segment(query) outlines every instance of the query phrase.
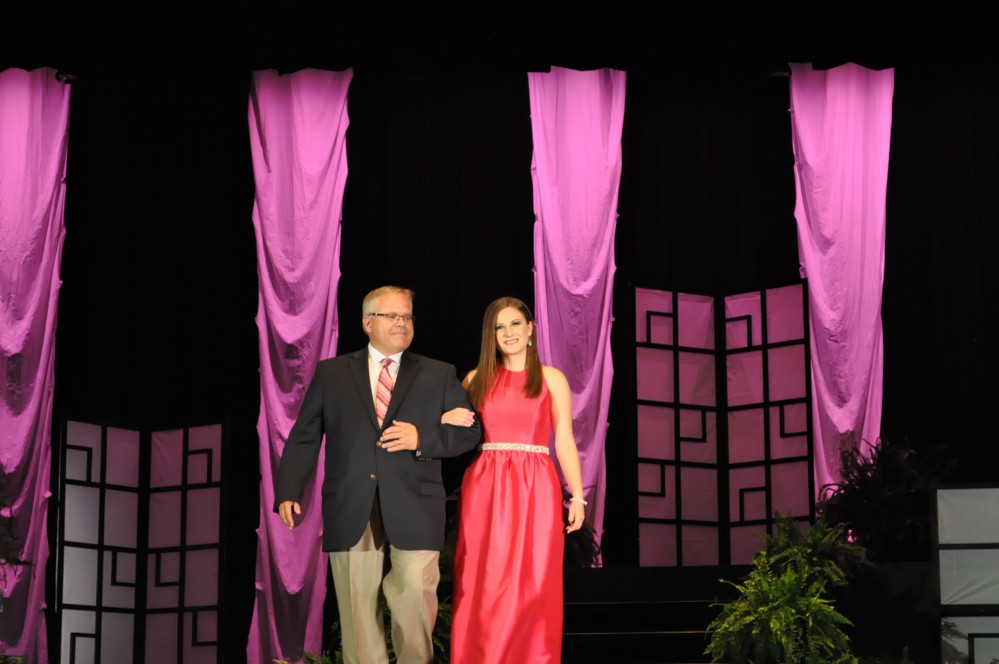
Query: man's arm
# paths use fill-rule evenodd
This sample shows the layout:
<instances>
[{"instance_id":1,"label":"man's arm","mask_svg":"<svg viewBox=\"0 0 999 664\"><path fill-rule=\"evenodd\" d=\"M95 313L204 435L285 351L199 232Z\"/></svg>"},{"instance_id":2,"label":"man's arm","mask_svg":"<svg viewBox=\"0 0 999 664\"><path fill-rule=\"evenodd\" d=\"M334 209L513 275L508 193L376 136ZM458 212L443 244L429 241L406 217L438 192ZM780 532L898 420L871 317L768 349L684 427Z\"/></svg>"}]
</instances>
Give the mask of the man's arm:
<instances>
[{"instance_id":1,"label":"man's arm","mask_svg":"<svg viewBox=\"0 0 999 664\"><path fill-rule=\"evenodd\" d=\"M301 501L306 486L315 472L324 431L322 413L322 384L318 368L308 387L297 417L284 446L275 477L275 502L274 509L288 527L293 527L294 523L292 513L301 514Z\"/></svg>"},{"instance_id":2,"label":"man's arm","mask_svg":"<svg viewBox=\"0 0 999 664\"><path fill-rule=\"evenodd\" d=\"M421 460L459 456L473 449L481 440L482 428L477 418L472 418L471 424L467 426L441 423L441 415L456 408L462 408L473 411L466 392L457 378L456 370L453 365L447 365L443 376L441 412L434 414L433 425L421 427L418 432L418 445L408 448Z\"/></svg>"}]
</instances>

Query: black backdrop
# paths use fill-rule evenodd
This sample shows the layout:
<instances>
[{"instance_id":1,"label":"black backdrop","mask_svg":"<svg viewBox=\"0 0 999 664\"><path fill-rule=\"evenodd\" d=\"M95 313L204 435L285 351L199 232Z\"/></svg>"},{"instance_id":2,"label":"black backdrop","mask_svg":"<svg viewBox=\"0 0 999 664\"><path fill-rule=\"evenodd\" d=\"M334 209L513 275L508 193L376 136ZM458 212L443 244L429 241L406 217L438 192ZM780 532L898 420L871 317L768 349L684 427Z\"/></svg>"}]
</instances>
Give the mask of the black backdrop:
<instances>
[{"instance_id":1,"label":"black backdrop","mask_svg":"<svg viewBox=\"0 0 999 664\"><path fill-rule=\"evenodd\" d=\"M65 17L55 32L25 28L0 43L0 66L52 66L73 77L65 244L57 337L55 416L149 429L222 421L227 424L226 655L233 662L242 657L250 617L259 502L256 421L259 407L254 236L250 216L253 192L246 113L252 70L354 67L349 103L348 178L344 201L340 349L364 343L357 317L363 292L390 281L416 288L419 323L413 349L470 368L476 357L481 313L488 300L508 292L533 301L529 106L524 72L556 65L580 68L611 66L628 70L616 260L614 348L615 374L607 449L608 481L604 564L629 566L637 562L631 292L635 285L717 295L788 284L798 278L786 63L797 60L825 67L848 61L896 70L889 185L884 305L885 350L884 433L925 449L944 443L959 462L959 482L995 481L997 456L991 424L997 359L994 305L999 288L996 265L999 87L971 19L956 9L913 17L891 2L862 22L856 16L804 17L787 33L791 3L757 6L738 16L709 3L700 10L674 8L664 20L634 9L555 21L491 16L458 31L419 24L387 33L370 24L323 39L317 31L282 33L283 23L239 21L164 31L74 28ZM383 242L392 261L379 265L371 256Z\"/></svg>"}]
</instances>

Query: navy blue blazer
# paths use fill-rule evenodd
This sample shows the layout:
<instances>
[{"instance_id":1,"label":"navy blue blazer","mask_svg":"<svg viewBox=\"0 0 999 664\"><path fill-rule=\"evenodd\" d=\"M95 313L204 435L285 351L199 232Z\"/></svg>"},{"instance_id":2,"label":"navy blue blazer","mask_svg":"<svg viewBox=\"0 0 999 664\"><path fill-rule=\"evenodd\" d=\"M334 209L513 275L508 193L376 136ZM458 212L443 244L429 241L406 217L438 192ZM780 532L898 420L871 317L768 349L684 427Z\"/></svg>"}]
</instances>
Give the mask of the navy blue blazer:
<instances>
[{"instance_id":1,"label":"navy blue blazer","mask_svg":"<svg viewBox=\"0 0 999 664\"><path fill-rule=\"evenodd\" d=\"M457 378L455 366L407 351L403 352L384 426L388 427L394 419L414 424L420 433L419 454L411 451L388 452L375 445L381 434L376 419L368 368L368 348L319 362L283 451L275 479L275 512L282 501L302 502L303 491L315 472L321 444L325 436L325 475L322 488L323 551L344 550L358 542L368 522L377 488L386 535L395 547L408 550L442 550L444 539L446 494L442 478L440 458L458 456L473 449L481 441L482 429L477 419L471 428L440 424L441 414L457 406L472 409L467 395Z\"/></svg>"}]
</instances>

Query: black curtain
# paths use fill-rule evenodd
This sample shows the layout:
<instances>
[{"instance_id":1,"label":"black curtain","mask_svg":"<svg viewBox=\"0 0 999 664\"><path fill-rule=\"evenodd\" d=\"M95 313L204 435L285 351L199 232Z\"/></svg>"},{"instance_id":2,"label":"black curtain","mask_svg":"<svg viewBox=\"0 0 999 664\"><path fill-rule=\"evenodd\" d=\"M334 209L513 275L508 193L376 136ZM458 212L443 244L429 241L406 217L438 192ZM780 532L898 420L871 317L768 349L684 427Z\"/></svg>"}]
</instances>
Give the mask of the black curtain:
<instances>
[{"instance_id":1,"label":"black curtain","mask_svg":"<svg viewBox=\"0 0 999 664\"><path fill-rule=\"evenodd\" d=\"M615 314L612 342L615 371L606 453L608 480L603 561L608 565L634 565L638 559L635 339L634 290L639 287L720 296L794 284L799 280L794 204L794 177L790 130L787 68L770 69L754 62L752 67L739 66L634 68L628 72L625 117L622 140L623 164L616 245Z\"/></svg>"},{"instance_id":2,"label":"black curtain","mask_svg":"<svg viewBox=\"0 0 999 664\"><path fill-rule=\"evenodd\" d=\"M228 657L242 658L252 609L260 480L256 423L259 407L256 255L251 217L253 188L246 115L251 72L239 68L185 67L175 61L145 62L141 67L118 61L76 68L72 104L65 243L57 341L55 421L70 419L150 430L223 421L228 433L223 463L226 492L225 629L223 647ZM373 287L390 282L415 289L418 324L413 350L453 362L462 375L477 362L483 312L489 300L511 293L533 304L533 220L530 119L525 73L521 71L430 68L403 72L359 65L349 92L348 177L343 209L339 351L350 351L367 343L360 325L361 298ZM469 456L445 464L445 482L454 490Z\"/></svg>"},{"instance_id":3,"label":"black curtain","mask_svg":"<svg viewBox=\"0 0 999 664\"><path fill-rule=\"evenodd\" d=\"M886 262L883 313L885 336L885 406L882 429L885 436L909 441L917 450L931 451L941 447L959 466L953 482L995 482L999 480L998 455L993 428L999 370L999 330L994 306L999 298L999 268L993 256L999 244L999 161L999 91L992 66L982 61L933 62L897 68L887 200Z\"/></svg>"},{"instance_id":4,"label":"black curtain","mask_svg":"<svg viewBox=\"0 0 999 664\"><path fill-rule=\"evenodd\" d=\"M255 317L257 302L256 262L251 217L253 189L247 122L249 74L243 70L200 68L189 62L110 60L81 63L73 67L64 246L56 339L54 421L77 420L140 430L157 430L222 422L227 433L222 470L226 494L224 578L226 623L220 638L224 652L243 658L254 596L253 584L259 503L259 473L256 419L259 408L259 382ZM56 624L49 623L50 653L59 653ZM48 592L55 593L54 555L50 556ZM53 431L53 463L59 463L58 430ZM54 534L56 514L49 517Z\"/></svg>"},{"instance_id":5,"label":"black curtain","mask_svg":"<svg viewBox=\"0 0 999 664\"><path fill-rule=\"evenodd\" d=\"M999 292L999 270L990 256L996 244L997 90L985 66L970 71L958 61L940 65L940 43L929 44L921 57L897 58L897 38L870 57L835 49L836 39L799 40L779 49L771 32L753 32L733 19L708 43L674 28L661 49L650 41L653 26L635 24L634 39L617 39L618 55L607 56L608 41L576 60L532 47L532 30L512 31L513 20L487 32L477 52L474 38L446 58L437 43L433 65L401 55L391 63L344 54L285 62L187 39L122 53L93 45L77 54L65 43L54 61L39 55L3 64L56 66L76 78L72 97L65 244L56 346L56 421L68 418L148 429L222 420L228 427L225 654L229 661L242 660L251 611L259 500L256 258L251 218L253 187L245 117L252 69L353 66L340 292L340 351L363 345L358 313L363 292L384 282L397 282L417 290L415 350L470 369L476 360L482 311L492 298L511 292L533 303L531 148L526 71L545 64L628 68L613 335L615 374L607 448L608 475L604 563L625 566L637 563L632 288L639 286L718 295L783 285L798 277L786 62L810 60L828 67L847 61L897 68L888 203L884 316L886 357L884 431L925 450L941 442L960 463L958 481L995 481L996 454L990 431L998 359L994 303ZM576 54L588 50L585 30L568 39ZM462 468L460 459L447 470L453 487Z\"/></svg>"}]
</instances>

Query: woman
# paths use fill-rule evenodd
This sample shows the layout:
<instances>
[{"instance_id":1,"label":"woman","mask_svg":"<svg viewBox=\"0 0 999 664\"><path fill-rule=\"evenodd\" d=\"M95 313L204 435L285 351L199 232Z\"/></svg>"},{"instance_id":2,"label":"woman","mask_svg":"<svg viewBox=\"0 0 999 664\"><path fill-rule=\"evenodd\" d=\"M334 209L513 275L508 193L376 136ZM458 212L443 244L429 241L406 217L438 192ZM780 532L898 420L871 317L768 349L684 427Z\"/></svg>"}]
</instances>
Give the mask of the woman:
<instances>
[{"instance_id":1,"label":"woman","mask_svg":"<svg viewBox=\"0 0 999 664\"><path fill-rule=\"evenodd\" d=\"M478 366L463 381L483 426L485 441L477 458L467 468L461 486L458 534L455 555L455 583L451 660L452 664L528 663L560 662L563 618L563 496L556 468L549 454L549 440L554 432L554 448L571 494L566 531L572 534L584 524L584 501L579 458L573 435L570 386L561 370L540 363L530 309L517 298L503 297L490 304L484 315L481 352ZM449 412L442 419L461 416Z\"/></svg>"}]
</instances>

